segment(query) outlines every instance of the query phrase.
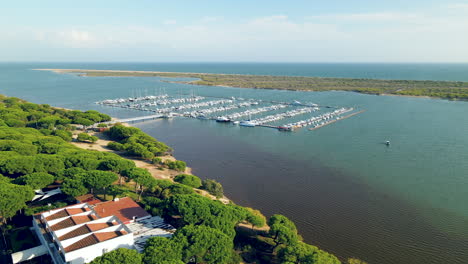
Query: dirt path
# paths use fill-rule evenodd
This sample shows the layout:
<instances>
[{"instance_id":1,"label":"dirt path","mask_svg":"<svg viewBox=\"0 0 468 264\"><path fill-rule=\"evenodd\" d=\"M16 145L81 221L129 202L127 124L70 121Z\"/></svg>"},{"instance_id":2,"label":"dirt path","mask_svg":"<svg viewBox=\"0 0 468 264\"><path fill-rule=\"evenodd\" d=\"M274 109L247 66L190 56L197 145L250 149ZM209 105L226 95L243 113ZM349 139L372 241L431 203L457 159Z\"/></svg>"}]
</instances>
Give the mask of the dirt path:
<instances>
[{"instance_id":1,"label":"dirt path","mask_svg":"<svg viewBox=\"0 0 468 264\"><path fill-rule=\"evenodd\" d=\"M165 168L164 167L162 171L148 161L124 155L124 152L120 151L116 151L108 148L107 144L112 141L106 138L106 136L102 133L89 133L98 137L98 141L93 144L89 143L73 141L72 144L83 149L110 152L114 153L122 157L133 161L137 167L147 169L151 173L154 178L161 179L171 179L175 176L182 173L181 172ZM169 160L173 161L176 160L173 156L164 156L160 158L164 161ZM184 173L191 174L191 169L187 167Z\"/></svg>"}]
</instances>

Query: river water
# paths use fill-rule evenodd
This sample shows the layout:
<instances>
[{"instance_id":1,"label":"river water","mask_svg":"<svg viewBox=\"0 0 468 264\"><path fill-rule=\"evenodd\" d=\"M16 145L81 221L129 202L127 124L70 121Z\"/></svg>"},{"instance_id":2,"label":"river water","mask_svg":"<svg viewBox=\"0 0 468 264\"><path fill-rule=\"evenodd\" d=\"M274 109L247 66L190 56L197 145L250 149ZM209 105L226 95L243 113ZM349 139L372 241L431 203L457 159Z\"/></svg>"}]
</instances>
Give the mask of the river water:
<instances>
[{"instance_id":1,"label":"river water","mask_svg":"<svg viewBox=\"0 0 468 264\"><path fill-rule=\"evenodd\" d=\"M468 81L468 65L460 64L244 64L124 64L18 63L14 64L0 64L0 93L20 97L33 102L78 109L95 109L120 118L144 115L149 113L98 106L93 102L107 98L128 97L136 90L149 93L162 87L169 94L192 93L209 96L238 97L285 101L297 100L325 105L364 108L366 112L313 131L303 129L293 133L287 133L265 128L248 128L194 119L176 118L169 120L158 120L134 124L146 132L173 147L177 158L188 162L195 174L203 178L212 178L222 182L227 195L239 204L258 208L267 215L278 213L284 214L293 220L306 241L343 257L355 256L377 264L412 263L468 263L468 103L434 99L367 95L345 92L302 92L195 86L162 82L160 78L108 77L92 78L30 70L34 68L71 68L173 71L367 78ZM390 148L381 143L386 140L392 141Z\"/></svg>"}]
</instances>

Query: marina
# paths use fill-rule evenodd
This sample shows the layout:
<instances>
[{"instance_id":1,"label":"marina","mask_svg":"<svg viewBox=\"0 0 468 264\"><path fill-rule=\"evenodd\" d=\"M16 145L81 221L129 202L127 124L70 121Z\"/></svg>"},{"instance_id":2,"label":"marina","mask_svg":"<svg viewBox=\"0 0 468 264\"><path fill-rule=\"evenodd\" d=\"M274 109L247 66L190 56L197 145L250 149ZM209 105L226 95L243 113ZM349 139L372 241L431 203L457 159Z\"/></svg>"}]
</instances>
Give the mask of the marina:
<instances>
[{"instance_id":1,"label":"marina","mask_svg":"<svg viewBox=\"0 0 468 264\"><path fill-rule=\"evenodd\" d=\"M140 122L136 120L132 125L143 129L152 136L174 148L176 158L190 162L196 174L222 182L229 197L239 204L255 207L268 215L283 213L294 219L306 242L315 243L321 248L328 249L341 256L358 256L370 263L388 264L401 263L427 264L450 263L467 263L467 241L459 234L467 234L465 221L467 212L463 202L466 197L467 148L466 133L468 125L464 120L468 105L464 102L394 96L377 96L343 92L303 92L262 89L240 89L216 87L160 83L154 78L86 78L29 70L36 67L50 68L53 64L25 64L6 64L2 71L3 90L5 94L26 99L30 101L73 109L87 110L93 109L123 120L134 117L154 115L158 113L94 104L97 100L131 97L133 87L165 87L161 93L173 96L194 90L207 101L235 97L254 98L270 102L287 103L288 107L251 116L252 119L287 111L294 100L319 103L320 111L274 122L251 128L208 120L199 120L195 118L175 117L169 122L162 118ZM137 64L119 65L102 63L95 66L105 69L131 68L137 70L224 72L259 74L277 74L279 69L302 75L319 76L322 71L335 76L346 76L352 78L417 78L466 81L467 65L443 65L448 69L441 74L436 71L437 65L416 65L410 68L399 65L336 65L284 64L280 65L192 64L175 65L165 64ZM290 133L269 128L320 115L342 107L357 109L343 116L366 109L365 113L310 131L308 126ZM215 117L269 106L268 102L253 106L210 114ZM86 68L89 64L62 64L53 66L63 68ZM233 120L248 120L248 115ZM158 95L158 88L149 94ZM423 74L414 73L422 68ZM394 69L392 76L386 74ZM388 139L390 146L384 145Z\"/></svg>"},{"instance_id":2,"label":"marina","mask_svg":"<svg viewBox=\"0 0 468 264\"><path fill-rule=\"evenodd\" d=\"M320 106L314 103L302 103L296 100L289 102L283 102L254 99L247 99L240 97L233 97L227 98L211 96L199 96L193 94L172 96L165 93L164 94L135 97L112 99L105 99L95 103L107 107L114 107L156 113L152 115L117 120L108 123L123 122L138 122L162 118L183 117L204 120L212 120L221 123L229 123L243 127L261 127L272 128L282 131L293 131L297 129L310 126L309 130L314 130L325 126L332 123L355 115L364 112L362 111L353 113L344 117L342 115L355 111L353 107L348 108L332 106ZM313 113L318 113L318 115L298 120L297 117ZM290 120L290 122L285 124L279 124L283 120ZM323 112L327 109L334 109L333 111Z\"/></svg>"}]
</instances>

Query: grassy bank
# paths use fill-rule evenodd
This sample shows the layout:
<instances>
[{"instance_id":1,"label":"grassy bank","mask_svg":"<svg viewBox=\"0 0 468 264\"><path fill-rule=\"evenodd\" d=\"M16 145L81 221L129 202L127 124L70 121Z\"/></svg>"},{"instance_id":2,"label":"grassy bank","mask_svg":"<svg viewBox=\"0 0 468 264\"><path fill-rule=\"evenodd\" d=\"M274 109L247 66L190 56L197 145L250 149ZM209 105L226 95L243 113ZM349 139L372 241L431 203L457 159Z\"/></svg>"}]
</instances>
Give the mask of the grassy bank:
<instances>
[{"instance_id":1,"label":"grassy bank","mask_svg":"<svg viewBox=\"0 0 468 264\"><path fill-rule=\"evenodd\" d=\"M321 78L317 77L283 76L222 74L169 72L122 71L110 70L92 70L70 69L48 69L60 73L78 73L93 77L107 76L126 77L132 76L137 77L159 77L182 78L195 78L199 80L182 82L195 85L222 86L245 88L270 89L305 91L327 91L336 90L357 92L367 94L390 95L413 96L423 96L448 99L453 100L468 100L468 82L434 81L394 80L361 79L341 78Z\"/></svg>"}]
</instances>

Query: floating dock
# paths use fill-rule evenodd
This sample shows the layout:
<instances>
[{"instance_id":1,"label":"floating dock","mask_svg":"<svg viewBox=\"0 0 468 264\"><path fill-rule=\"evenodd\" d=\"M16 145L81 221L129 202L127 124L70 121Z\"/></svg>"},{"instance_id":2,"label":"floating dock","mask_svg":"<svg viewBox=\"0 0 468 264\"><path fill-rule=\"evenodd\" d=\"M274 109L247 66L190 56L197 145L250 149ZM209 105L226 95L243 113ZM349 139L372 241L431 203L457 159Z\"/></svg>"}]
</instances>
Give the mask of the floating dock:
<instances>
[{"instance_id":1,"label":"floating dock","mask_svg":"<svg viewBox=\"0 0 468 264\"><path fill-rule=\"evenodd\" d=\"M137 117L131 118L114 120L106 122L102 122L106 124L121 123L130 123L143 121L152 120L165 117L163 116L165 115L157 114L159 115L154 115Z\"/></svg>"},{"instance_id":2,"label":"floating dock","mask_svg":"<svg viewBox=\"0 0 468 264\"><path fill-rule=\"evenodd\" d=\"M330 121L318 126L313 128L309 128L308 130L312 131L320 128L331 124L341 120L349 118L355 115L360 114L366 111L367 110L361 110L361 111L353 113L337 119Z\"/></svg>"}]
</instances>

